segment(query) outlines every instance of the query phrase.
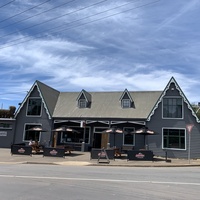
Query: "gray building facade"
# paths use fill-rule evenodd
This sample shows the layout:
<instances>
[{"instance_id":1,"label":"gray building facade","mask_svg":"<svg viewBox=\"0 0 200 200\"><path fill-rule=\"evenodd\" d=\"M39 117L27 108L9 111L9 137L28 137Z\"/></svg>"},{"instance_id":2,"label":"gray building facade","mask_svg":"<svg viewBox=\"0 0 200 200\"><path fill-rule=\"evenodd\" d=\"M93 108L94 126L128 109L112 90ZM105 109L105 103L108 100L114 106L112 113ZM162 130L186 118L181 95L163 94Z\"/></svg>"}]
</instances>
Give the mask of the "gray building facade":
<instances>
[{"instance_id":1,"label":"gray building facade","mask_svg":"<svg viewBox=\"0 0 200 200\"><path fill-rule=\"evenodd\" d=\"M163 91L128 91L128 90L112 92L90 92L83 90L79 92L60 92L38 81L35 82L18 109L15 116L16 123L14 137L14 143L27 143L31 140L36 140L47 145L52 145L73 144L77 150L81 150L81 146L84 142L86 151L92 148L100 148L108 146L129 147L136 149L146 148L150 149L158 156L165 156L166 150L169 157L180 158L187 158L190 151L192 158L200 158L200 122L186 97L174 78L172 77ZM133 134L135 130L143 127L147 127L157 134L147 136L145 145L143 135ZM53 130L62 126L66 126L72 128L76 132L54 132ZM123 134L115 134L104 133L104 131L112 127L123 130ZM41 126L47 131L43 132L34 132L28 130L37 125ZM187 127L192 127L192 131L188 131Z\"/></svg>"}]
</instances>

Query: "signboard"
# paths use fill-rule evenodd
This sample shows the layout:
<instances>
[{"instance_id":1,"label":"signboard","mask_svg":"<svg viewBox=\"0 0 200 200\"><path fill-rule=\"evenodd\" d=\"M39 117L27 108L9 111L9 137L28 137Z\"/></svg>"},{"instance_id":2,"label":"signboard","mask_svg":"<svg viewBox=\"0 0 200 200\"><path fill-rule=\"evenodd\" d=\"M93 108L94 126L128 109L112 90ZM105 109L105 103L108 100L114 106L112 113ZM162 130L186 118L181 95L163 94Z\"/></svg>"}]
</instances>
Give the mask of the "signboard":
<instances>
[{"instance_id":1,"label":"signboard","mask_svg":"<svg viewBox=\"0 0 200 200\"><path fill-rule=\"evenodd\" d=\"M102 151L99 153L98 154L98 163L100 163L100 159L102 159L102 158L107 160L103 162L105 162L109 164L110 162L110 161L107 154L106 150L104 148L100 150Z\"/></svg>"},{"instance_id":2,"label":"signboard","mask_svg":"<svg viewBox=\"0 0 200 200\"><path fill-rule=\"evenodd\" d=\"M11 145L11 155L15 154L26 155L31 155L32 157L32 147L23 145L19 145L15 144L17 145Z\"/></svg>"},{"instance_id":3,"label":"signboard","mask_svg":"<svg viewBox=\"0 0 200 200\"><path fill-rule=\"evenodd\" d=\"M7 131L0 131L0 136L5 136L3 137L7 136Z\"/></svg>"},{"instance_id":4,"label":"signboard","mask_svg":"<svg viewBox=\"0 0 200 200\"><path fill-rule=\"evenodd\" d=\"M189 134L190 134L194 125L195 124L187 124L186 127L187 130Z\"/></svg>"},{"instance_id":5,"label":"signboard","mask_svg":"<svg viewBox=\"0 0 200 200\"><path fill-rule=\"evenodd\" d=\"M57 148L49 147L45 147L43 150L43 158L44 156L59 157L63 157L64 159L65 155L65 149L63 148Z\"/></svg>"},{"instance_id":6,"label":"signboard","mask_svg":"<svg viewBox=\"0 0 200 200\"><path fill-rule=\"evenodd\" d=\"M190 164L190 160L191 148L191 132L194 125L195 124L187 124L186 127L187 130L189 135L188 148L188 160Z\"/></svg>"}]
</instances>

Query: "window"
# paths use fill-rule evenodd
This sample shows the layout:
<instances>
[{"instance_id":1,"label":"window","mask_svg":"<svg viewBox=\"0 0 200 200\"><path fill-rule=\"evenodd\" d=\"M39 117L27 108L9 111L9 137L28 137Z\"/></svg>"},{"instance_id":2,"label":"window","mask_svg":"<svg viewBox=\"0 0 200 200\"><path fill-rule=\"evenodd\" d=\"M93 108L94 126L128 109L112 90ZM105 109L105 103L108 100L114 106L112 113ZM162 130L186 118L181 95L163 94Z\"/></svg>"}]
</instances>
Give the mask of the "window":
<instances>
[{"instance_id":1,"label":"window","mask_svg":"<svg viewBox=\"0 0 200 200\"><path fill-rule=\"evenodd\" d=\"M27 115L31 115L34 116L32 115L36 116L40 116L41 114L41 110L42 100L39 98L30 98L28 102Z\"/></svg>"},{"instance_id":2,"label":"window","mask_svg":"<svg viewBox=\"0 0 200 200\"><path fill-rule=\"evenodd\" d=\"M61 132L60 136L57 137L60 137L60 143L81 143L83 142L84 134L85 131L85 143L89 143L90 141L90 127L80 128L82 127L77 127L69 126L74 129L79 132L78 133L74 132Z\"/></svg>"},{"instance_id":3,"label":"window","mask_svg":"<svg viewBox=\"0 0 200 200\"><path fill-rule=\"evenodd\" d=\"M86 108L87 107L87 103L85 99L80 99L79 102L79 108Z\"/></svg>"},{"instance_id":4,"label":"window","mask_svg":"<svg viewBox=\"0 0 200 200\"><path fill-rule=\"evenodd\" d=\"M186 137L185 134L185 129L163 129L163 148L167 148L171 149L169 148L178 149L186 149L185 138Z\"/></svg>"},{"instance_id":5,"label":"window","mask_svg":"<svg viewBox=\"0 0 200 200\"><path fill-rule=\"evenodd\" d=\"M131 128L126 127L123 129L125 133L124 134L124 145L134 145L135 141L134 134L131 134L132 131L134 131L134 128L130 127Z\"/></svg>"},{"instance_id":6,"label":"window","mask_svg":"<svg viewBox=\"0 0 200 200\"><path fill-rule=\"evenodd\" d=\"M12 124L6 123L0 123L0 129L12 129Z\"/></svg>"},{"instance_id":7,"label":"window","mask_svg":"<svg viewBox=\"0 0 200 200\"><path fill-rule=\"evenodd\" d=\"M131 106L131 104L130 99L123 99L122 102L122 108L130 108Z\"/></svg>"},{"instance_id":8,"label":"window","mask_svg":"<svg viewBox=\"0 0 200 200\"><path fill-rule=\"evenodd\" d=\"M40 137L40 132L38 131L31 131L33 130L30 131L28 130L34 127L35 126L37 125L35 124L26 124L25 126L24 141L31 141L29 140L35 141L39 141Z\"/></svg>"},{"instance_id":9,"label":"window","mask_svg":"<svg viewBox=\"0 0 200 200\"><path fill-rule=\"evenodd\" d=\"M163 117L166 118L182 118L182 113L183 103L181 98L164 98L163 101Z\"/></svg>"}]
</instances>

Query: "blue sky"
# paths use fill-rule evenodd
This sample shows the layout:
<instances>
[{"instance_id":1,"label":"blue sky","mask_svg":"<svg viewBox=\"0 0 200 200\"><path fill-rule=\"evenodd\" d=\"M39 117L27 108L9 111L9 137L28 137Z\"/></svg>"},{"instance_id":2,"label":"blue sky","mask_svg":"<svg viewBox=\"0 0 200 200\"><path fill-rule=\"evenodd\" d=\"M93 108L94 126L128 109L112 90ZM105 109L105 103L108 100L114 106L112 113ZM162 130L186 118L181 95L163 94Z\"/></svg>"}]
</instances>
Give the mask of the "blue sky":
<instances>
[{"instance_id":1,"label":"blue sky","mask_svg":"<svg viewBox=\"0 0 200 200\"><path fill-rule=\"evenodd\" d=\"M7 109L11 105L18 107L35 81L38 80L60 91L80 91L84 89L88 91L122 91L126 88L130 91L136 91L163 90L172 76L174 77L191 103L196 103L200 101L199 93L200 83L200 55L200 28L199 24L200 14L200 0L90 0L33 0L1 0L0 5L0 65L1 69L0 78L1 82L0 89L0 106Z\"/></svg>"}]
</instances>

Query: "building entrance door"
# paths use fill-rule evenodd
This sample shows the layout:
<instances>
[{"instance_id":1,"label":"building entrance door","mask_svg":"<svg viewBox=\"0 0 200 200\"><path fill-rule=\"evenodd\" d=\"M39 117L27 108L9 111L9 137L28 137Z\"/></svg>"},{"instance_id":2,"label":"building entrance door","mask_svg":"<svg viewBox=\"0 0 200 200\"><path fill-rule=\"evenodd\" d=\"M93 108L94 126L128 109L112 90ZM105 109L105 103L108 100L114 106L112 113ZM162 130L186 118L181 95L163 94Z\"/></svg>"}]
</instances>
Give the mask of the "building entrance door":
<instances>
[{"instance_id":1,"label":"building entrance door","mask_svg":"<svg viewBox=\"0 0 200 200\"><path fill-rule=\"evenodd\" d=\"M94 133L94 139L93 144L93 148L101 148L101 134L97 133Z\"/></svg>"},{"instance_id":2,"label":"building entrance door","mask_svg":"<svg viewBox=\"0 0 200 200\"><path fill-rule=\"evenodd\" d=\"M101 135L101 148L107 148L107 145L109 141L109 133L104 133L102 134Z\"/></svg>"}]
</instances>

